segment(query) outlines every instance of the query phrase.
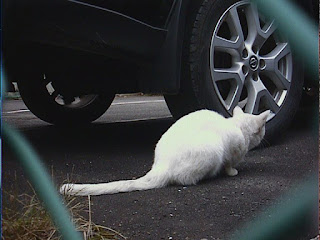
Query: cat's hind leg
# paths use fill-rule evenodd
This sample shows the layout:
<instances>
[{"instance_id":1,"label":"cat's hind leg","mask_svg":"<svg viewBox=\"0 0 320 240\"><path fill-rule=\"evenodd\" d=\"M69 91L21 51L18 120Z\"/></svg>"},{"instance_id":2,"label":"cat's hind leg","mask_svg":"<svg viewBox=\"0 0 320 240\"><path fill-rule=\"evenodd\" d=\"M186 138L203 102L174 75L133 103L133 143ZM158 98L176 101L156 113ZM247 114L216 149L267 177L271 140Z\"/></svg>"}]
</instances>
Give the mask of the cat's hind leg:
<instances>
[{"instance_id":1,"label":"cat's hind leg","mask_svg":"<svg viewBox=\"0 0 320 240\"><path fill-rule=\"evenodd\" d=\"M225 168L225 170L228 176L234 176L238 175L238 170L229 165L226 165Z\"/></svg>"}]
</instances>

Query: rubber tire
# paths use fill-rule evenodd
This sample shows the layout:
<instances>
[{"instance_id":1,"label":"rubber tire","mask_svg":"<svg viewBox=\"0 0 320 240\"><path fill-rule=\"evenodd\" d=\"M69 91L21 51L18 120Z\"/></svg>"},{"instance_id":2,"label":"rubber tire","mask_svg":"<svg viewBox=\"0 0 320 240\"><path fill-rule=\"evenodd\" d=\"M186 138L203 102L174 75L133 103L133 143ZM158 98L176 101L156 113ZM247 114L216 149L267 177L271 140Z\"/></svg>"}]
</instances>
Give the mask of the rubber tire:
<instances>
[{"instance_id":1,"label":"rubber tire","mask_svg":"<svg viewBox=\"0 0 320 240\"><path fill-rule=\"evenodd\" d=\"M204 0L201 5L192 7L195 11L188 20L186 26L182 58L181 91L178 95L165 95L166 102L171 113L177 119L193 111L201 109L210 109L218 112L227 117L231 116L222 105L216 93L211 79L209 59L209 53L212 33L221 15L232 5L239 1L233 0ZM293 77L289 92L280 110L271 120L267 122L266 129L266 134L265 138L269 141L271 141L288 127L294 116L299 106L303 87L303 76L300 65L293 61Z\"/></svg>"},{"instance_id":2,"label":"rubber tire","mask_svg":"<svg viewBox=\"0 0 320 240\"><path fill-rule=\"evenodd\" d=\"M116 94L109 94L99 95L91 102L86 105L82 107L72 108L65 107L60 105L51 98L50 98L48 93L44 84L41 83L42 77L41 78L42 73L38 71L25 71L24 76L22 80L18 81L18 86L21 97L25 104L31 112L39 118L46 122L62 126L75 126L80 125L87 124L97 119L104 114L111 104Z\"/></svg>"}]
</instances>

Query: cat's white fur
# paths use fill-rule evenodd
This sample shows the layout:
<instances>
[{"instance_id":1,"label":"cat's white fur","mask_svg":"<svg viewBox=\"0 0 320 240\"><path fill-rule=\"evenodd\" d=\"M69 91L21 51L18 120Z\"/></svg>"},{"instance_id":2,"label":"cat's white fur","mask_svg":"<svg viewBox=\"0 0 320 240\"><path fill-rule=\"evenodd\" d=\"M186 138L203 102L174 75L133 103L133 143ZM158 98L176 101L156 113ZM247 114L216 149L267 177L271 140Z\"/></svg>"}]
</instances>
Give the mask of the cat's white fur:
<instances>
[{"instance_id":1,"label":"cat's white fur","mask_svg":"<svg viewBox=\"0 0 320 240\"><path fill-rule=\"evenodd\" d=\"M244 114L240 107L236 107L233 112L233 117L226 118L215 112L208 110L200 110L189 114L181 118L168 129L162 136L157 144L155 149L154 162L152 168L146 175L135 180L125 180L106 183L92 184L63 184L59 191L64 194L75 195L91 195L112 194L122 192L128 192L138 190L144 190L163 187L169 184L190 185L195 184L202 179L215 176L224 167L228 176L234 176L239 173L234 167L244 159L245 155L249 150L258 145L263 138L265 133L265 124L270 111L266 111L258 115Z\"/></svg>"}]
</instances>

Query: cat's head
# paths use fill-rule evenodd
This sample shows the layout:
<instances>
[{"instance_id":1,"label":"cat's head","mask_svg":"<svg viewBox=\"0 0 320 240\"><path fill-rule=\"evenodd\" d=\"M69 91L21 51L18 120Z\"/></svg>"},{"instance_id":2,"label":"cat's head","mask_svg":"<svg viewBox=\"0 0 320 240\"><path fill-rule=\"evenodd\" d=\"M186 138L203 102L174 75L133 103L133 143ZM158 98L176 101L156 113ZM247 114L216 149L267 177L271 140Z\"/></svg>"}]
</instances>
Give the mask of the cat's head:
<instances>
[{"instance_id":1,"label":"cat's head","mask_svg":"<svg viewBox=\"0 0 320 240\"><path fill-rule=\"evenodd\" d=\"M265 125L267 121L267 119L270 113L270 110L265 111L258 115L254 115L246 113L243 112L241 108L237 106L233 111L233 115L239 124L242 131L246 138L248 139L249 143L249 149L251 149L259 145L263 138L265 134Z\"/></svg>"}]
</instances>

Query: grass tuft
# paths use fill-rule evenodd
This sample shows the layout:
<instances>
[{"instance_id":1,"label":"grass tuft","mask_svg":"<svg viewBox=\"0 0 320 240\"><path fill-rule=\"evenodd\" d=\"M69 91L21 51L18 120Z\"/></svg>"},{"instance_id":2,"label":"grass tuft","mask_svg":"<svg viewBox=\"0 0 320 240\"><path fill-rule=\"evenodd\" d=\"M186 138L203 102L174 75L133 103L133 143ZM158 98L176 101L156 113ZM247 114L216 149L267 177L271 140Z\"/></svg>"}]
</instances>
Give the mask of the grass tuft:
<instances>
[{"instance_id":1,"label":"grass tuft","mask_svg":"<svg viewBox=\"0 0 320 240\"><path fill-rule=\"evenodd\" d=\"M31 195L27 194L20 194L20 195L10 192L3 191L2 227L2 240L58 240L63 239L55 227L49 215L34 192ZM127 239L122 235L116 231L104 226L98 225L92 222L91 200L89 195L87 200L83 198L79 198L72 196L64 196L66 206L69 210L77 230L81 232L84 240L100 240Z\"/></svg>"}]
</instances>

